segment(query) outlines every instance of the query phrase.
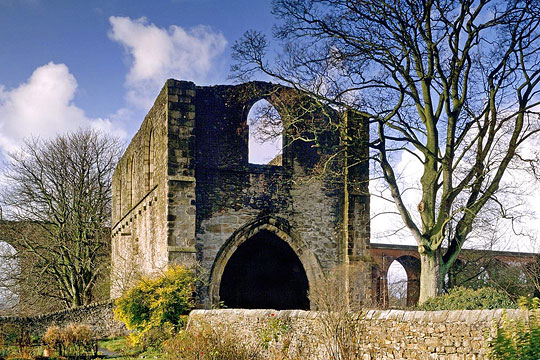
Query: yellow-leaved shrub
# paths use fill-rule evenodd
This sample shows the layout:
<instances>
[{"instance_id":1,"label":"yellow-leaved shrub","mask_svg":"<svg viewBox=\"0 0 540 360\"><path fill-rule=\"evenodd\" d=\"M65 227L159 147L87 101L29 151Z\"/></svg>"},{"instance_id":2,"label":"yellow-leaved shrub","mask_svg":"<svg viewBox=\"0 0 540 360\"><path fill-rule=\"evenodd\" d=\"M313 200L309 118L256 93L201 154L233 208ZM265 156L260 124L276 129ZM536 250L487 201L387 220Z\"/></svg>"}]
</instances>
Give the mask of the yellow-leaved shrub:
<instances>
[{"instance_id":1,"label":"yellow-leaved shrub","mask_svg":"<svg viewBox=\"0 0 540 360\"><path fill-rule=\"evenodd\" d=\"M179 266L171 266L159 276L143 278L133 287L116 300L116 305L114 310L116 318L124 323L131 332L130 339L134 345L141 345L145 347L150 343L156 342L161 335L169 335L184 325L185 317L194 306L195 275L192 270Z\"/></svg>"}]
</instances>

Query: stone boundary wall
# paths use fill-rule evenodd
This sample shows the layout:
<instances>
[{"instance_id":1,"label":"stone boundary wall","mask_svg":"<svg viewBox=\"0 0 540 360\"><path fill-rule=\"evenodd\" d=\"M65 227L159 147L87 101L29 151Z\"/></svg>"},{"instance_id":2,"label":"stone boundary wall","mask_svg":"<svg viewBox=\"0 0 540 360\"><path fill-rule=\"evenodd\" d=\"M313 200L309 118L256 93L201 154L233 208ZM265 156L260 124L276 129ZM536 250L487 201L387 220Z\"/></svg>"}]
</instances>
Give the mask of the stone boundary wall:
<instances>
[{"instance_id":1,"label":"stone boundary wall","mask_svg":"<svg viewBox=\"0 0 540 360\"><path fill-rule=\"evenodd\" d=\"M23 327L33 334L42 335L50 325L55 325L63 327L70 323L85 324L89 325L96 337L101 338L126 334L126 327L120 322L114 319L113 306L112 300L107 302L97 303L70 309L63 310L51 313L25 317L5 316L0 316L0 326L7 324L15 324Z\"/></svg>"},{"instance_id":2,"label":"stone boundary wall","mask_svg":"<svg viewBox=\"0 0 540 360\"><path fill-rule=\"evenodd\" d=\"M418 311L386 310L369 310L359 315L360 335L360 344L363 354L362 360L387 359L443 359L450 360L473 359L487 359L488 339L495 334L495 326L505 312L508 319L527 319L529 313L525 310L498 310ZM327 340L323 337L318 319L320 314L312 311L292 310L262 310L222 309L220 310L195 310L190 313L188 329L193 330L202 324L208 323L217 331L226 331L250 342L260 341L261 333L272 326L272 319L280 319L288 328L287 333L282 335L276 346L281 348L286 341L299 341L303 347L310 349L304 351L310 359L330 359L325 353Z\"/></svg>"}]
</instances>

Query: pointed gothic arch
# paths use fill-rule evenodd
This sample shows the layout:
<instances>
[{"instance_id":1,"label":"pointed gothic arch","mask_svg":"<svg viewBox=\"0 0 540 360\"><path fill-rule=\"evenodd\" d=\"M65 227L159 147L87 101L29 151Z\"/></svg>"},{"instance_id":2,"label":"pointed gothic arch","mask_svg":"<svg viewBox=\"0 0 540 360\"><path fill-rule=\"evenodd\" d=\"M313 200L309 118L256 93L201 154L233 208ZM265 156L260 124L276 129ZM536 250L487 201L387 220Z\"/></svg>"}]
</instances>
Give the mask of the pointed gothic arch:
<instances>
[{"instance_id":1,"label":"pointed gothic arch","mask_svg":"<svg viewBox=\"0 0 540 360\"><path fill-rule=\"evenodd\" d=\"M309 302L307 298L307 291L310 285L322 276L322 270L315 256L303 242L289 233L290 228L284 220L274 217L264 217L247 224L233 234L221 248L212 267L210 279L210 299L213 304L219 303L223 294L232 305L253 308L276 308L289 309L298 308L309 309ZM248 269L253 263L250 255L264 262L258 268L253 270L255 274L236 289L229 289L223 290L223 286L231 286L232 277L240 271ZM287 295L283 297L282 302L273 297L266 300L260 300L271 293L270 289L265 289L265 284L256 284L255 281L264 281L265 277L272 283L267 286L283 289ZM278 270L280 278L285 273L292 278L290 284L278 284L270 272ZM245 297L245 288L255 285L254 291L260 293ZM261 251L267 250L269 258L265 259L261 256ZM300 287L293 289L289 288L285 285ZM271 268L272 261L277 265Z\"/></svg>"}]
</instances>

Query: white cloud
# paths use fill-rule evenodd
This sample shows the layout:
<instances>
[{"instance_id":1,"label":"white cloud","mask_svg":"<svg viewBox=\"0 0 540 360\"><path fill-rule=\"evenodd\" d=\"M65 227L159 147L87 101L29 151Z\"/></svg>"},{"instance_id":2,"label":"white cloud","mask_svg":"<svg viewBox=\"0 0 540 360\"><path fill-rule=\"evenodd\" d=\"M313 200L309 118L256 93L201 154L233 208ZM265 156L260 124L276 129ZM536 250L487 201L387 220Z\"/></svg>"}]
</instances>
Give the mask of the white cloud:
<instances>
[{"instance_id":1,"label":"white cloud","mask_svg":"<svg viewBox=\"0 0 540 360\"><path fill-rule=\"evenodd\" d=\"M151 105L159 89L164 83L167 78L175 78L181 80L189 80L204 84L214 72L216 64L226 47L227 42L223 34L219 32L215 32L209 27L200 25L188 30L174 25L166 29L160 28L150 22L144 17L134 20L128 17L117 17L111 16L109 20L112 28L109 34L110 39L121 44L129 55L131 62L131 67L126 77L126 85L128 89L127 98L133 104L148 109Z\"/></svg>"},{"instance_id":2,"label":"white cloud","mask_svg":"<svg viewBox=\"0 0 540 360\"><path fill-rule=\"evenodd\" d=\"M116 128L109 120L100 118L94 119L87 117L82 109L76 106L73 101L78 85L76 80L65 64L56 64L52 62L37 68L26 82L11 90L6 90L4 86L0 86L0 150L4 153L16 150L24 138L32 136L38 136L42 138L49 138L61 133L89 126L102 129L121 136L126 136L121 130Z\"/></svg>"},{"instance_id":3,"label":"white cloud","mask_svg":"<svg viewBox=\"0 0 540 360\"><path fill-rule=\"evenodd\" d=\"M123 128L119 127L109 119L98 118L91 121L89 125L91 128L99 131L106 134L114 136L120 139L125 139L127 136L127 132Z\"/></svg>"},{"instance_id":4,"label":"white cloud","mask_svg":"<svg viewBox=\"0 0 540 360\"><path fill-rule=\"evenodd\" d=\"M409 230L403 226L403 222L394 203L387 185L383 179L375 179L370 181L370 193L372 194L370 206L372 219L371 224L372 238L372 242L377 243L389 243L398 244L415 245L416 242ZM422 157L421 153L417 151L415 157L413 154L403 151L399 159L396 159L395 170L402 195L402 199L407 207L412 210L411 215L418 225L420 221L416 209L418 204L421 200L421 194L419 180L419 176L423 171L423 166L418 157Z\"/></svg>"}]
</instances>

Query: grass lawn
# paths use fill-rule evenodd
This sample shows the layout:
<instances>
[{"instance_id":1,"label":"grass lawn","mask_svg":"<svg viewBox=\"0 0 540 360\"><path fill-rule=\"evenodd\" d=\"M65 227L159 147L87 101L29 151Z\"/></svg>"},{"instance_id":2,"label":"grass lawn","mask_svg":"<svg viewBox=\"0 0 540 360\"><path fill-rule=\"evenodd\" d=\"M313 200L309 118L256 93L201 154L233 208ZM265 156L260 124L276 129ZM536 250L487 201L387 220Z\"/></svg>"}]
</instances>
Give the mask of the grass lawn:
<instances>
[{"instance_id":1,"label":"grass lawn","mask_svg":"<svg viewBox=\"0 0 540 360\"><path fill-rule=\"evenodd\" d=\"M153 349L148 349L145 351L140 347L134 347L130 345L125 337L118 337L116 338L107 339L99 341L98 345L100 349L101 348L106 349L113 353L114 353L115 359L152 359L163 360L164 358L162 353Z\"/></svg>"}]
</instances>

